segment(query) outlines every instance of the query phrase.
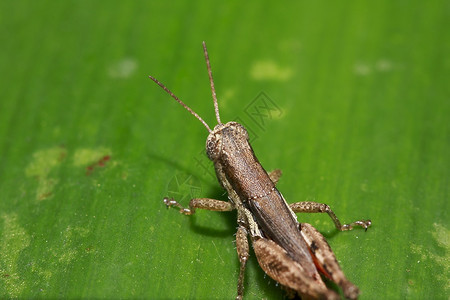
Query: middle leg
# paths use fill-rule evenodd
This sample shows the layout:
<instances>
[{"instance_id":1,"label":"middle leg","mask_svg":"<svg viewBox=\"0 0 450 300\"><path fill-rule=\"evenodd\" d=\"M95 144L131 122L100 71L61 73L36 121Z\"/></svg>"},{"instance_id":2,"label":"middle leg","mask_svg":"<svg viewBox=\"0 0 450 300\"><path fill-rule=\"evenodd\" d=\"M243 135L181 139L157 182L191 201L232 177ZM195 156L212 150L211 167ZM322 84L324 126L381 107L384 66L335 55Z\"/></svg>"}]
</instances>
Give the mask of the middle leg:
<instances>
[{"instance_id":1,"label":"middle leg","mask_svg":"<svg viewBox=\"0 0 450 300\"><path fill-rule=\"evenodd\" d=\"M241 225L239 225L238 230L236 234L236 247L240 264L240 268L239 275L237 290L238 293L236 299L238 300L242 299L243 295L244 285L244 280L246 264L248 260L249 256L249 245L247 235L247 230Z\"/></svg>"},{"instance_id":2,"label":"middle leg","mask_svg":"<svg viewBox=\"0 0 450 300\"><path fill-rule=\"evenodd\" d=\"M361 226L366 230L371 224L371 220L360 220L347 224L342 224L335 214L327 204L320 203L314 202L297 202L289 205L292 210L296 213L327 213L333 221L337 229L341 231L352 230L354 226Z\"/></svg>"}]
</instances>

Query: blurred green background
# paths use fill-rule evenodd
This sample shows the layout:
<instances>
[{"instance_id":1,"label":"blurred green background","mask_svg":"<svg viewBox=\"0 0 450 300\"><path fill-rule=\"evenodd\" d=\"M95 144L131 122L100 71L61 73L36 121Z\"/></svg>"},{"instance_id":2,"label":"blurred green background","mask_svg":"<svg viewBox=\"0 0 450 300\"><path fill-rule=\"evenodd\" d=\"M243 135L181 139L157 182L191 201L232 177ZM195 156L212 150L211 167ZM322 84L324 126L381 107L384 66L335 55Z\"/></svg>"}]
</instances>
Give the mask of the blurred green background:
<instances>
[{"instance_id":1,"label":"blurred green background","mask_svg":"<svg viewBox=\"0 0 450 300\"><path fill-rule=\"evenodd\" d=\"M226 199L203 152L207 130L146 76L153 74L213 126L215 121L201 42L207 41L223 121L238 120L248 127L256 154L267 170L281 168L284 173L278 185L288 202L311 200L329 204L343 222L370 217L374 225L366 232L357 228L353 232L337 233L327 215L299 215L299 220L313 224L326 236L348 278L361 288L361 299L449 299L449 229L450 129L450 71L450 1L303 1L281 3L272 1L170 1L0 1L0 298L133 298L234 299L239 266L234 243L236 213L199 212L190 218L165 207L161 199L169 194L187 205L189 198L199 196ZM260 269L252 252L246 275L245 299L282 299L286 293Z\"/></svg>"}]
</instances>

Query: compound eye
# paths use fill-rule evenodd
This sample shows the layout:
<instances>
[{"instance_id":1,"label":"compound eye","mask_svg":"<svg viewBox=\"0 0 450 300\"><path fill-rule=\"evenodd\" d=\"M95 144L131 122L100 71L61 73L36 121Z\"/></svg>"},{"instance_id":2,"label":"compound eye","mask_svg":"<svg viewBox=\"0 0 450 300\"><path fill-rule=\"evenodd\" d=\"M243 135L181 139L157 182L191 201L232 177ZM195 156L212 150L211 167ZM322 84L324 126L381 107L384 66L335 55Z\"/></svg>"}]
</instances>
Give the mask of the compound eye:
<instances>
[{"instance_id":1,"label":"compound eye","mask_svg":"<svg viewBox=\"0 0 450 300\"><path fill-rule=\"evenodd\" d=\"M218 156L219 156L220 150L220 139L216 138L217 137L213 134L211 134L208 138L206 144L206 150L207 154L210 159L210 160L215 161Z\"/></svg>"}]
</instances>

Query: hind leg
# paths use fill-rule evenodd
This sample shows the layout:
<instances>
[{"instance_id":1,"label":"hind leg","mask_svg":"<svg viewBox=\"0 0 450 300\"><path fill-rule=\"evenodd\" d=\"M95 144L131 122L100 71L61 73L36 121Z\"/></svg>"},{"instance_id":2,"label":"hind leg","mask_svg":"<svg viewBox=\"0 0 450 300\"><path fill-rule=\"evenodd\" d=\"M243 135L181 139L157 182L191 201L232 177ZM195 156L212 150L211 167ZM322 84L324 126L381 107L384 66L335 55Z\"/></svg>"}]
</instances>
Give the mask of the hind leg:
<instances>
[{"instance_id":1,"label":"hind leg","mask_svg":"<svg viewBox=\"0 0 450 300\"><path fill-rule=\"evenodd\" d=\"M342 271L332 250L325 239L320 232L315 229L312 225L305 223L301 223L301 233L310 248L311 253L313 254L314 261L318 270L328 278L337 284L341 287L346 298L351 299L357 299L359 292L359 288L347 279Z\"/></svg>"}]
</instances>

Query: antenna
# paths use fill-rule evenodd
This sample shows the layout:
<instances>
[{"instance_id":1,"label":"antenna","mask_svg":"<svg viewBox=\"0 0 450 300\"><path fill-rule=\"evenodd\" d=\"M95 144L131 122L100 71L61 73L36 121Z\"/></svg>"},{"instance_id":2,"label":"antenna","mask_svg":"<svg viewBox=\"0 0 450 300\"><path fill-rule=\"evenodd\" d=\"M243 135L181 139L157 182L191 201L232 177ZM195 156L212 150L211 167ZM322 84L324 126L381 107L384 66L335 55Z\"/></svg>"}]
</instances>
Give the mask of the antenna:
<instances>
[{"instance_id":1,"label":"antenna","mask_svg":"<svg viewBox=\"0 0 450 300\"><path fill-rule=\"evenodd\" d=\"M203 41L202 43L204 51L204 54L207 66L208 73L210 82L212 95L214 103L215 112L217 121L218 121L218 124L222 124L220 118L219 112L218 103L215 90L212 74L209 58L207 50L206 43Z\"/></svg>"},{"instance_id":2,"label":"antenna","mask_svg":"<svg viewBox=\"0 0 450 300\"><path fill-rule=\"evenodd\" d=\"M160 82L155 78L151 76L148 77L152 80L162 88L173 98L187 110L193 115L201 122L202 122L209 132L212 132L211 128L208 125L200 116L189 107L182 101L176 96L166 87ZM206 47L205 50L206 52ZM217 104L217 99L216 102Z\"/></svg>"}]
</instances>

